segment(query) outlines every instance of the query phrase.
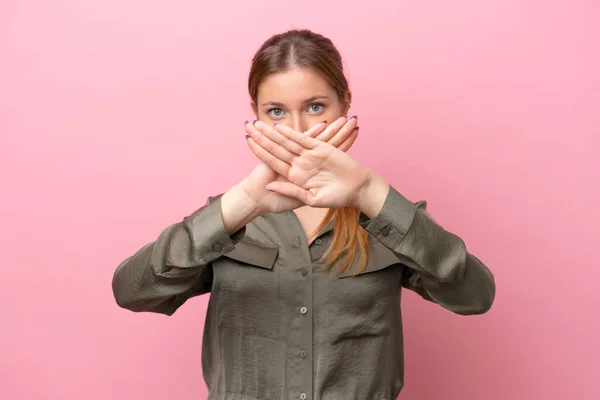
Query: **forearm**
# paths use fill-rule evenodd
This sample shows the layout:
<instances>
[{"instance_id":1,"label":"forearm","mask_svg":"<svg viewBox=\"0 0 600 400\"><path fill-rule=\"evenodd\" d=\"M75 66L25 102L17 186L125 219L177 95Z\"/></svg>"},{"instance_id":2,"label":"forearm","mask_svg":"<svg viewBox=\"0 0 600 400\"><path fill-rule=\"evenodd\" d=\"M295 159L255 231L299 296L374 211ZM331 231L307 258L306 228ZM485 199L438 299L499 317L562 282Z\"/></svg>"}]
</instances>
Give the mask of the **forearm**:
<instances>
[{"instance_id":1,"label":"forearm","mask_svg":"<svg viewBox=\"0 0 600 400\"><path fill-rule=\"evenodd\" d=\"M198 252L192 250L193 246L190 233L184 223L180 222L164 229L155 241L146 245L122 262L115 271L112 284L113 293L118 306L134 311L150 311L171 314L170 310L166 309L167 304L161 304L167 301L174 302L175 298L189 291L200 279L206 265ZM207 282L206 293L209 289L211 282Z\"/></svg>"},{"instance_id":2,"label":"forearm","mask_svg":"<svg viewBox=\"0 0 600 400\"><path fill-rule=\"evenodd\" d=\"M250 213L238 211L245 208L235 201L236 191L231 190L225 208L221 201L224 195L210 198L205 205L183 220L166 228L154 242L148 244L121 263L115 272L113 280L113 290L116 301L121 307L136 311L150 311L171 314L189 297L210 291L212 278L209 266L214 260L234 249L235 245L245 235L245 221L251 217ZM229 233L223 220L223 208L230 224L229 228L235 233Z\"/></svg>"},{"instance_id":3,"label":"forearm","mask_svg":"<svg viewBox=\"0 0 600 400\"><path fill-rule=\"evenodd\" d=\"M412 204L379 176L373 173L373 178L362 193L357 205L369 219L360 223L368 232L395 253L401 263L411 270L405 285L448 309L461 314L472 314L486 312L493 302L495 295L495 285L493 276L484 264L467 251L465 243L460 237L446 230L434 221L425 209L427 203Z\"/></svg>"}]
</instances>

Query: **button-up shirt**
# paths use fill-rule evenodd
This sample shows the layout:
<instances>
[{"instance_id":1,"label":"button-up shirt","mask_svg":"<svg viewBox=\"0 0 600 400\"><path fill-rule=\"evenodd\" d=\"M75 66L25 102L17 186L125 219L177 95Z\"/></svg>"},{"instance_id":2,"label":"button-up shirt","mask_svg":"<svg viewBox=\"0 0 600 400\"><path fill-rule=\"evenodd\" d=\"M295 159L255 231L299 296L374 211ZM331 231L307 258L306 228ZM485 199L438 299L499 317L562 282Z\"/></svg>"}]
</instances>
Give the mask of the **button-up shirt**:
<instances>
[{"instance_id":1,"label":"button-up shirt","mask_svg":"<svg viewBox=\"0 0 600 400\"><path fill-rule=\"evenodd\" d=\"M202 208L165 229L154 242L149 243L119 265L113 278L113 291L118 305L133 311L147 311L171 315L187 300L194 296L210 293L202 347L202 367L211 400L266 400L270 399L331 400L391 400L396 398L404 384L403 341L400 301L401 288L407 288L457 314L482 314L491 307L495 294L495 283L492 275L479 259L468 252L462 239L436 223L426 210L426 202L411 203L392 186L389 191L380 213L372 220L361 213L359 223L369 234L371 256L365 269L356 275L358 264L343 272L321 267L320 258L331 243L333 224L329 223L310 244L294 212L270 213L257 218L233 235L226 233L221 214L221 195L210 197Z\"/></svg>"}]
</instances>

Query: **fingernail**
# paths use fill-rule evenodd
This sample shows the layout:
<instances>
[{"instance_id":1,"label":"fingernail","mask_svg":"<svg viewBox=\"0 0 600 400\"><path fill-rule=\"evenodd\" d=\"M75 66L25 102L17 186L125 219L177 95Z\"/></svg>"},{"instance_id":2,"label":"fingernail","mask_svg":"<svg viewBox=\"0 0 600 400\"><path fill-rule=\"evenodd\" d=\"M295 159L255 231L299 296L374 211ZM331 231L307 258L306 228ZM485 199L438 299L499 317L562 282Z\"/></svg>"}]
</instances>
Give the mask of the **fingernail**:
<instances>
[{"instance_id":1,"label":"fingernail","mask_svg":"<svg viewBox=\"0 0 600 400\"><path fill-rule=\"evenodd\" d=\"M247 140L251 137L248 135L245 136L246 140Z\"/></svg>"},{"instance_id":2,"label":"fingernail","mask_svg":"<svg viewBox=\"0 0 600 400\"><path fill-rule=\"evenodd\" d=\"M320 123L325 123L326 125L327 121L325 120Z\"/></svg>"},{"instance_id":3,"label":"fingernail","mask_svg":"<svg viewBox=\"0 0 600 400\"><path fill-rule=\"evenodd\" d=\"M246 120L244 122L244 128L248 123L250 121Z\"/></svg>"},{"instance_id":4,"label":"fingernail","mask_svg":"<svg viewBox=\"0 0 600 400\"><path fill-rule=\"evenodd\" d=\"M359 131L360 127L359 126L355 126L357 127L355 128L357 132Z\"/></svg>"},{"instance_id":5,"label":"fingernail","mask_svg":"<svg viewBox=\"0 0 600 400\"><path fill-rule=\"evenodd\" d=\"M265 187L266 190L270 190L269 187L268 183Z\"/></svg>"},{"instance_id":6,"label":"fingernail","mask_svg":"<svg viewBox=\"0 0 600 400\"><path fill-rule=\"evenodd\" d=\"M258 120L254 120L253 123L254 126L255 124L257 121Z\"/></svg>"},{"instance_id":7,"label":"fingernail","mask_svg":"<svg viewBox=\"0 0 600 400\"><path fill-rule=\"evenodd\" d=\"M348 119L348 115L347 113L344 117L347 119Z\"/></svg>"},{"instance_id":8,"label":"fingernail","mask_svg":"<svg viewBox=\"0 0 600 400\"><path fill-rule=\"evenodd\" d=\"M358 119L358 116L356 115L354 115L350 118L354 118Z\"/></svg>"},{"instance_id":9,"label":"fingernail","mask_svg":"<svg viewBox=\"0 0 600 400\"><path fill-rule=\"evenodd\" d=\"M276 127L277 125L277 123L274 123L273 126Z\"/></svg>"}]
</instances>

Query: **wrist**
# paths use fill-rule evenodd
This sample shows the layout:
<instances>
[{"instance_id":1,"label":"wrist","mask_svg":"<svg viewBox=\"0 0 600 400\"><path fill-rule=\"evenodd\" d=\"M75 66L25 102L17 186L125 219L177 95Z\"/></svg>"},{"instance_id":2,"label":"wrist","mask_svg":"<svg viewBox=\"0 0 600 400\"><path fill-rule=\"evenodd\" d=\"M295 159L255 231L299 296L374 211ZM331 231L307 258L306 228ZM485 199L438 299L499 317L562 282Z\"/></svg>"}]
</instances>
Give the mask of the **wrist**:
<instances>
[{"instance_id":1,"label":"wrist","mask_svg":"<svg viewBox=\"0 0 600 400\"><path fill-rule=\"evenodd\" d=\"M359 191L354 206L371 219L376 217L382 209L390 189L389 185L383 177L371 170L368 170L368 176L364 184Z\"/></svg>"},{"instance_id":2,"label":"wrist","mask_svg":"<svg viewBox=\"0 0 600 400\"><path fill-rule=\"evenodd\" d=\"M223 222L228 232L232 234L236 232L257 217L263 214L255 201L247 194L242 181L242 183L233 186L226 192L222 195L221 202Z\"/></svg>"}]
</instances>

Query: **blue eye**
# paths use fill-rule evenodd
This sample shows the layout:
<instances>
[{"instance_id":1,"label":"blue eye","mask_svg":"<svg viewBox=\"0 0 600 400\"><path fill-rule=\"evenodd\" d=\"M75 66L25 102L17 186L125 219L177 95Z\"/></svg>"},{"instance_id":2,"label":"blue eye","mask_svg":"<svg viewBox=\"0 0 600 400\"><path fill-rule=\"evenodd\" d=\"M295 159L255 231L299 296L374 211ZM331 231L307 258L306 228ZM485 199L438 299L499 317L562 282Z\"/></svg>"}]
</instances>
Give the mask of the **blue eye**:
<instances>
[{"instance_id":1,"label":"blue eye","mask_svg":"<svg viewBox=\"0 0 600 400\"><path fill-rule=\"evenodd\" d=\"M279 108L273 108L268 111L268 112L272 118L273 117L277 118L282 116L283 114L283 110Z\"/></svg>"},{"instance_id":2,"label":"blue eye","mask_svg":"<svg viewBox=\"0 0 600 400\"><path fill-rule=\"evenodd\" d=\"M324 107L323 104L317 103L313 104L311 104L308 109L310 113L311 112L313 113L317 113L321 111L322 111L323 107Z\"/></svg>"}]
</instances>

